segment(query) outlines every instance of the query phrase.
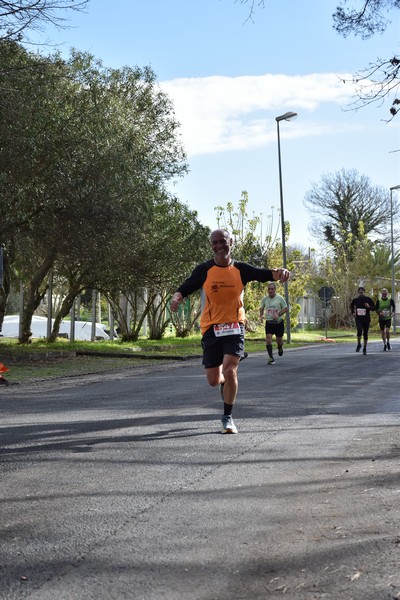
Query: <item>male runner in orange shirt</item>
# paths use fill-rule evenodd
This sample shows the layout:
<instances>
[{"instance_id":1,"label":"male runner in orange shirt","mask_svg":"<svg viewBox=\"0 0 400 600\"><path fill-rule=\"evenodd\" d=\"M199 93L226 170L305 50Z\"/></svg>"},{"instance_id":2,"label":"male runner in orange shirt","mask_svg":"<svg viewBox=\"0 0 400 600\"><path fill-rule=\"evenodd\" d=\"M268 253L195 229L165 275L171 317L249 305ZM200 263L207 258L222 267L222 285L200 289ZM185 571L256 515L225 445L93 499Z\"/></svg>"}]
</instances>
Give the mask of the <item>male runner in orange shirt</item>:
<instances>
[{"instance_id":1,"label":"male runner in orange shirt","mask_svg":"<svg viewBox=\"0 0 400 600\"><path fill-rule=\"evenodd\" d=\"M202 335L203 361L209 385L213 387L219 385L224 405L224 414L222 418L221 433L238 433L232 418L232 412L238 389L237 371L240 358L244 356L244 332L245 312L243 302L244 286L251 281L267 282L273 280L283 282L287 281L290 273L285 269L267 269L255 267L247 263L235 261L231 256L233 239L229 232L223 229L213 230L210 239L214 258L198 265L189 277L178 289L173 296L170 307L172 312L176 312L182 300L198 289L202 289L202 305L200 323Z\"/></svg>"}]
</instances>

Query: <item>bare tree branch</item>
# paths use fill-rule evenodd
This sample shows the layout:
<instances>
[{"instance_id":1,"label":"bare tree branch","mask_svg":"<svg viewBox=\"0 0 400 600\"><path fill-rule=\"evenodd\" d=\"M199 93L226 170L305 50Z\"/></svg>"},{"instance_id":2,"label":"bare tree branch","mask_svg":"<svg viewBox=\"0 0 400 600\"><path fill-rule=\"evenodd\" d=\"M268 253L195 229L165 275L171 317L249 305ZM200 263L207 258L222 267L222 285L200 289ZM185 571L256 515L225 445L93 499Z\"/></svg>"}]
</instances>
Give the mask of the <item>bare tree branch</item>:
<instances>
[{"instance_id":1,"label":"bare tree branch","mask_svg":"<svg viewBox=\"0 0 400 600\"><path fill-rule=\"evenodd\" d=\"M344 4L348 4L348 0L342 0L342 4L336 8L334 15L333 13L334 28L338 33L344 37L354 34L355 36L360 35L363 39L367 39L378 33L383 33L391 21L382 14L396 8L400 8L400 0L363 0L359 9L345 8Z\"/></svg>"},{"instance_id":2,"label":"bare tree branch","mask_svg":"<svg viewBox=\"0 0 400 600\"><path fill-rule=\"evenodd\" d=\"M257 8L265 8L265 0L235 0L235 3L241 2L239 3L243 5L246 4L250 5L249 6L249 13L247 18L246 21L251 21L255 20L253 18L255 14Z\"/></svg>"},{"instance_id":3,"label":"bare tree branch","mask_svg":"<svg viewBox=\"0 0 400 600\"><path fill-rule=\"evenodd\" d=\"M61 29L65 27L67 19L60 14L64 11L72 10L77 11L82 11L90 0L17 0L13 2L0 0L0 40L21 40L29 30L41 30L47 24L51 24Z\"/></svg>"},{"instance_id":4,"label":"bare tree branch","mask_svg":"<svg viewBox=\"0 0 400 600\"><path fill-rule=\"evenodd\" d=\"M400 100L397 96L400 82L400 57L395 56L389 60L379 59L374 63L372 63L365 69L355 73L351 80L343 80L343 84L351 82L355 87L355 100L349 106L349 110L357 110L365 106L375 103L383 104L386 99L394 96L389 109L390 117L384 121L389 122L396 116L400 109Z\"/></svg>"},{"instance_id":5,"label":"bare tree branch","mask_svg":"<svg viewBox=\"0 0 400 600\"><path fill-rule=\"evenodd\" d=\"M398 91L400 83L400 56L394 56L389 59L382 59L378 58L366 68L355 73L351 79L342 81L345 83L351 83L356 86L355 99L349 106L349 110L356 110L374 103L383 104L390 96L392 99L389 111L390 116L384 121L389 122L400 112L400 98L398 98ZM354 34L355 36L360 35L362 39L367 39L378 33L383 33L391 21L386 15L391 11L400 8L400 0L342 0L332 16L335 30L344 37ZM265 8L265 0L236 0L234 2L249 6L249 14L247 19L252 21L257 8Z\"/></svg>"}]
</instances>

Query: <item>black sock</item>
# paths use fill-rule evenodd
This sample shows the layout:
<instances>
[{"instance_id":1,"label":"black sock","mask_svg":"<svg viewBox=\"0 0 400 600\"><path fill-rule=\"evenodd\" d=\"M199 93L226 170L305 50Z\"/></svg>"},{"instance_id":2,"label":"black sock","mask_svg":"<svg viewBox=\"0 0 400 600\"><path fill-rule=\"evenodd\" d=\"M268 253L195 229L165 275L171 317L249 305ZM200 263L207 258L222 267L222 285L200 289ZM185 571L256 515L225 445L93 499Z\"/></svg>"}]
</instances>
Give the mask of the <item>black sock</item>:
<instances>
[{"instance_id":1,"label":"black sock","mask_svg":"<svg viewBox=\"0 0 400 600\"><path fill-rule=\"evenodd\" d=\"M224 402L224 416L227 416L232 415L233 405L228 404Z\"/></svg>"},{"instance_id":2,"label":"black sock","mask_svg":"<svg viewBox=\"0 0 400 600\"><path fill-rule=\"evenodd\" d=\"M266 347L268 354L270 358L273 358L272 347L272 345L271 344L267 344Z\"/></svg>"}]
</instances>

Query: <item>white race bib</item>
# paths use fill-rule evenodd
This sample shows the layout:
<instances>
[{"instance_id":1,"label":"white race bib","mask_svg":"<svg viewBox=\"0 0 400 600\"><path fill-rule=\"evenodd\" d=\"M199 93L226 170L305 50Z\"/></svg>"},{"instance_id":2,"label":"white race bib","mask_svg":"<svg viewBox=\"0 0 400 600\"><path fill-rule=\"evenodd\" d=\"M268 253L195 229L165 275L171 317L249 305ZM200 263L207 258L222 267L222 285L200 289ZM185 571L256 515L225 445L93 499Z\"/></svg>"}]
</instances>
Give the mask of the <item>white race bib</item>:
<instances>
[{"instance_id":1,"label":"white race bib","mask_svg":"<svg viewBox=\"0 0 400 600\"><path fill-rule=\"evenodd\" d=\"M232 322L228 323L217 324L213 326L215 337L219 337L231 335L240 335L241 331L240 322Z\"/></svg>"},{"instance_id":2,"label":"white race bib","mask_svg":"<svg viewBox=\"0 0 400 600\"><path fill-rule=\"evenodd\" d=\"M386 310L382 310L381 313L382 317L390 317L391 312L389 311L391 310L384 309Z\"/></svg>"},{"instance_id":3,"label":"white race bib","mask_svg":"<svg viewBox=\"0 0 400 600\"><path fill-rule=\"evenodd\" d=\"M366 316L367 312L367 309L365 308L357 308L356 312L357 316Z\"/></svg>"},{"instance_id":4,"label":"white race bib","mask_svg":"<svg viewBox=\"0 0 400 600\"><path fill-rule=\"evenodd\" d=\"M277 308L267 308L266 312L267 316L267 320L276 320L279 318L279 309ZM269 316L269 319L268 318Z\"/></svg>"}]
</instances>

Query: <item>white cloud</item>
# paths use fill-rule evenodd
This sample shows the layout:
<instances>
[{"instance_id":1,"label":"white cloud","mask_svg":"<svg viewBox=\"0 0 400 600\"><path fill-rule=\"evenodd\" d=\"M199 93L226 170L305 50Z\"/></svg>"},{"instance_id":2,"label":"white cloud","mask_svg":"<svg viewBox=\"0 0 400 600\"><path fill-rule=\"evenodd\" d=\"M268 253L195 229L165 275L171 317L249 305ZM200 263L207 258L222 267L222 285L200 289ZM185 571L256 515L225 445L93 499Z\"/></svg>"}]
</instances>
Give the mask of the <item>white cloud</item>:
<instances>
[{"instance_id":1,"label":"white cloud","mask_svg":"<svg viewBox=\"0 0 400 600\"><path fill-rule=\"evenodd\" d=\"M192 156L226 151L256 148L276 138L275 116L290 111L314 112L322 105L346 105L351 101L353 90L349 84L344 85L342 79L350 79L349 75L339 76L333 73L291 76L283 75L242 76L238 77L213 76L202 78L184 78L161 82L160 86L173 101L177 118L180 123L183 142L188 154ZM337 130L337 124L325 125L307 123L307 128L298 121L295 126L284 132L286 137L295 137L326 134Z\"/></svg>"}]
</instances>

